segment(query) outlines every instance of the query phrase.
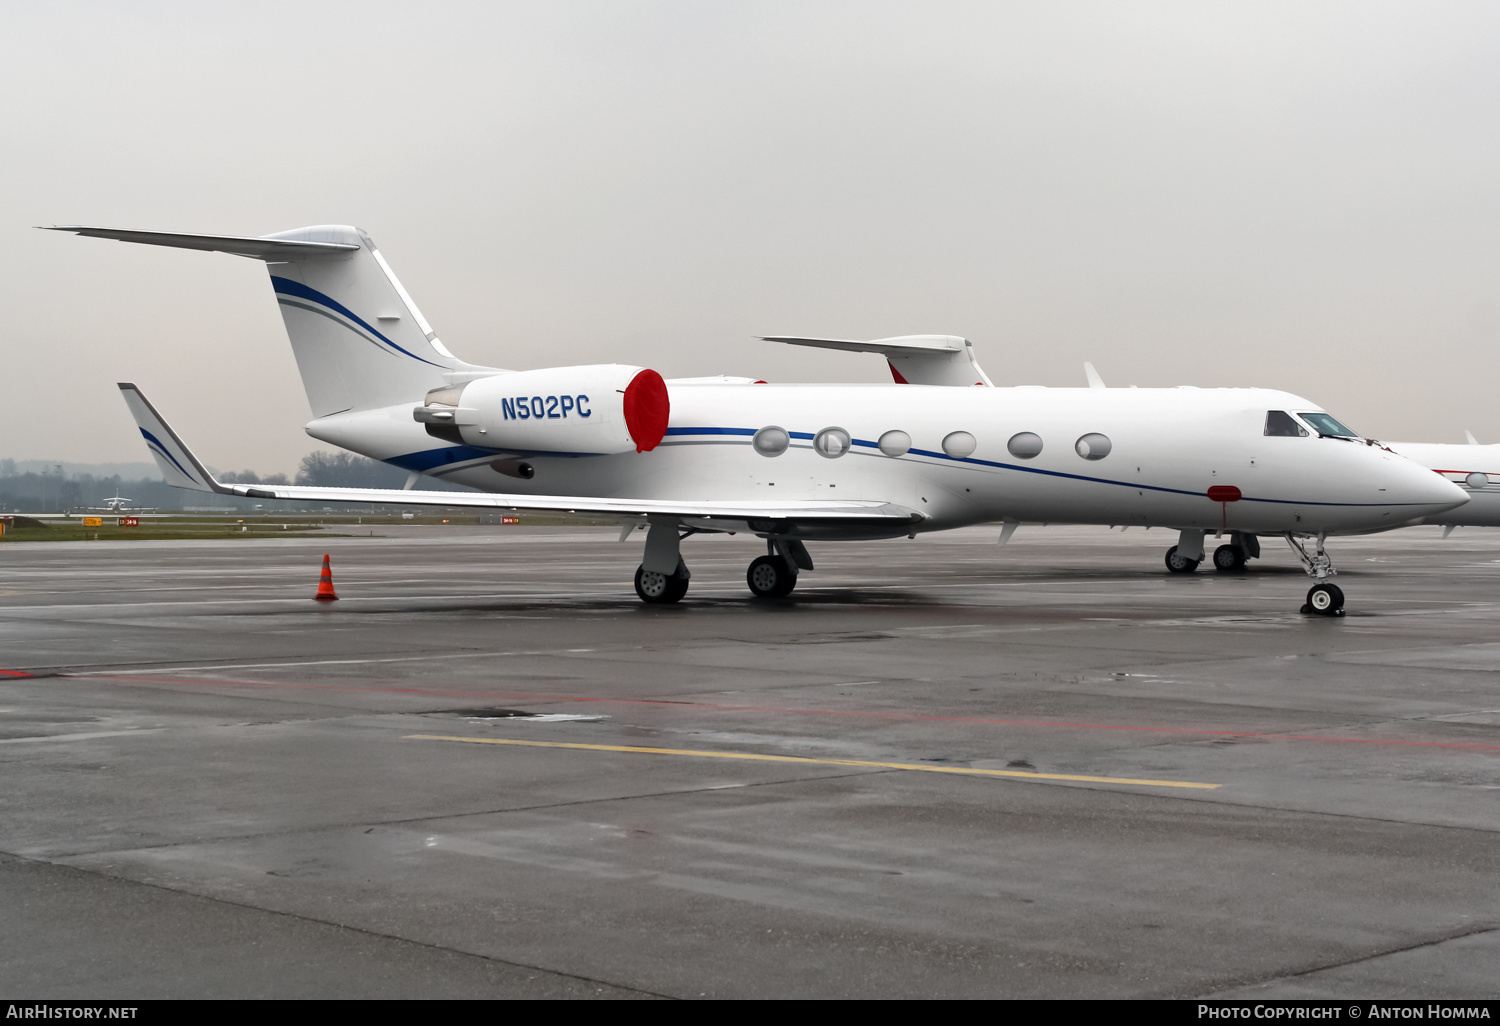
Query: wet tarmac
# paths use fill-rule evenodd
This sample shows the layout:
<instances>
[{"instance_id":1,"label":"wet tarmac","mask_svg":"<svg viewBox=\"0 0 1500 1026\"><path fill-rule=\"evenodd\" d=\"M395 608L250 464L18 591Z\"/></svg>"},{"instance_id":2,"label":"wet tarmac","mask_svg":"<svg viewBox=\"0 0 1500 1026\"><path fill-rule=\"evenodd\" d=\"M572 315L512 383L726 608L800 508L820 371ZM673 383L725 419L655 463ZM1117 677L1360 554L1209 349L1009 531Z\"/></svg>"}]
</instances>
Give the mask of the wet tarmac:
<instances>
[{"instance_id":1,"label":"wet tarmac","mask_svg":"<svg viewBox=\"0 0 1500 1026\"><path fill-rule=\"evenodd\" d=\"M1350 605L1343 619L1299 615L1308 582L1283 545L1241 574L1166 575L1167 532L1023 527L1003 550L990 528L906 541L813 546L816 564L789 600L752 602L743 575L763 543L741 536L687 540L692 587L678 607L643 607L630 587L641 544L602 530L382 526L376 538L0 545L0 993L25 998L308 997L1496 997L1500 931L1500 531L1426 529L1329 543ZM341 602L312 602L326 551Z\"/></svg>"}]
</instances>

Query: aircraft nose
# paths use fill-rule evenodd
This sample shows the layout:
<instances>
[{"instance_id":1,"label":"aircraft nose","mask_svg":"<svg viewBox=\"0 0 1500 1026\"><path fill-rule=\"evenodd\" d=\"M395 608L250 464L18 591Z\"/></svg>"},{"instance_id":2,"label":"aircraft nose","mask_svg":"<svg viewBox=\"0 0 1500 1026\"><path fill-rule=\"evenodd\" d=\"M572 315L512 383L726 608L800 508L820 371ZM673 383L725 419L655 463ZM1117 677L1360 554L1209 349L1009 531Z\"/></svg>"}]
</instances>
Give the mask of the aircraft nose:
<instances>
[{"instance_id":1,"label":"aircraft nose","mask_svg":"<svg viewBox=\"0 0 1500 1026\"><path fill-rule=\"evenodd\" d=\"M1400 491L1402 497L1397 500L1407 504L1423 507L1421 515L1431 515L1452 510L1470 501L1470 497L1467 492L1438 473L1409 460L1404 460L1401 479L1391 491Z\"/></svg>"}]
</instances>

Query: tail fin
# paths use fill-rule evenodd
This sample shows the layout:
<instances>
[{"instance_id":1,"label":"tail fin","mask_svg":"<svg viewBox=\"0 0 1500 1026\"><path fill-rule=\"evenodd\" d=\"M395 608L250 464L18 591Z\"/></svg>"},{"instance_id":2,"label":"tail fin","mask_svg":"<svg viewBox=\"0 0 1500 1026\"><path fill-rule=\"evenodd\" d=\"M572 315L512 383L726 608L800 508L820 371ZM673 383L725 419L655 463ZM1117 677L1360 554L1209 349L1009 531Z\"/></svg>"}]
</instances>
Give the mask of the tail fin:
<instances>
[{"instance_id":1,"label":"tail fin","mask_svg":"<svg viewBox=\"0 0 1500 1026\"><path fill-rule=\"evenodd\" d=\"M255 238L190 235L72 226L55 229L88 236L179 248L224 252L265 260L314 418L420 400L427 391L496 370L464 363L445 348L383 259L370 236L354 226L312 226Z\"/></svg>"}]
</instances>

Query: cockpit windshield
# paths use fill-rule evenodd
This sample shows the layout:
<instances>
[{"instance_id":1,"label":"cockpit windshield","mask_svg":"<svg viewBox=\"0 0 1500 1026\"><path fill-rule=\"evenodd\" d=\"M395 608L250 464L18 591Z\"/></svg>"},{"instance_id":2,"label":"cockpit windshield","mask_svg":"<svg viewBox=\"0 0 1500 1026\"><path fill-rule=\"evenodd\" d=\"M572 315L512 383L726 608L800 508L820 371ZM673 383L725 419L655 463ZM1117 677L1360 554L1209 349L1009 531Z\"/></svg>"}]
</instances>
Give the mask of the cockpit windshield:
<instances>
[{"instance_id":1,"label":"cockpit windshield","mask_svg":"<svg viewBox=\"0 0 1500 1026\"><path fill-rule=\"evenodd\" d=\"M1273 410L1267 413L1264 436L1289 437L1306 437L1310 432L1285 411Z\"/></svg>"},{"instance_id":2,"label":"cockpit windshield","mask_svg":"<svg viewBox=\"0 0 1500 1026\"><path fill-rule=\"evenodd\" d=\"M1357 434L1326 413L1298 413L1300 417L1322 435L1358 438Z\"/></svg>"}]
</instances>

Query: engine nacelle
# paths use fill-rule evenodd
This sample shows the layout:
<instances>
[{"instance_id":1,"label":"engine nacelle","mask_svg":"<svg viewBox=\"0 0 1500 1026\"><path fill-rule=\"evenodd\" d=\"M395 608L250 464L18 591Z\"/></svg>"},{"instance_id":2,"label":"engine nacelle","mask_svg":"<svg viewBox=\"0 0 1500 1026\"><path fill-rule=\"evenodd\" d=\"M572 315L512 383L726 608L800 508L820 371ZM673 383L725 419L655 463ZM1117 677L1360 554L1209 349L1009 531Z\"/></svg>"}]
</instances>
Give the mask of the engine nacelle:
<instances>
[{"instance_id":1,"label":"engine nacelle","mask_svg":"<svg viewBox=\"0 0 1500 1026\"><path fill-rule=\"evenodd\" d=\"M667 389L661 376L655 370L619 365L595 365L504 373L428 392L425 405L414 408L414 419L427 425L428 434L450 441L525 454L605 454L652 451L664 437L670 413Z\"/></svg>"}]
</instances>

